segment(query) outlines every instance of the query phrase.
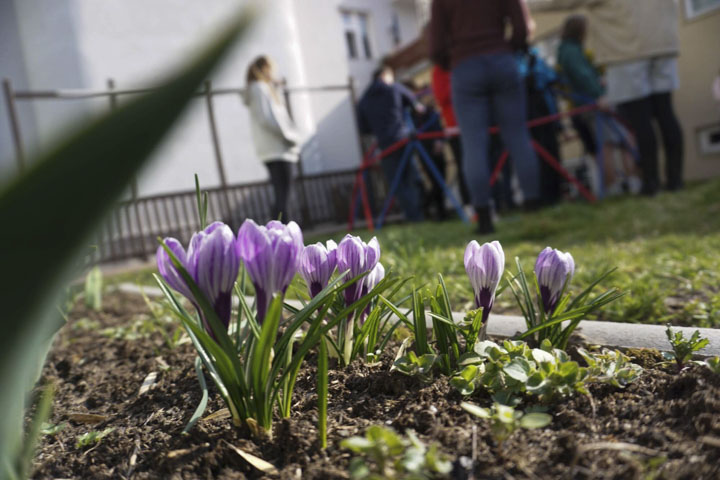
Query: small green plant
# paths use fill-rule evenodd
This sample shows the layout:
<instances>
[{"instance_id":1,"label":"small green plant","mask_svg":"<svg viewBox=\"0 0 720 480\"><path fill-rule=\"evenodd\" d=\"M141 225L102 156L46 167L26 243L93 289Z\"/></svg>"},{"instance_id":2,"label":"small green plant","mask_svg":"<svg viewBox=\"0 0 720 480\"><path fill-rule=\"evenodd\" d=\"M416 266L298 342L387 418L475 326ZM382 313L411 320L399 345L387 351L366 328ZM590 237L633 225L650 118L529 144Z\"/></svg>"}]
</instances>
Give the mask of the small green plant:
<instances>
[{"instance_id":1,"label":"small green plant","mask_svg":"<svg viewBox=\"0 0 720 480\"><path fill-rule=\"evenodd\" d=\"M434 295L428 287L424 292L413 291L413 316L412 321L396 307L384 298L380 297L412 332L414 350L409 350L409 344L404 344L394 366L397 370L410 375L420 375L427 379L431 378L433 369L437 368L445 375L449 376L458 370L461 358L471 352L479 337L481 337L484 325L483 321L484 309L480 308L468 312L461 323L454 322L448 294L442 275L438 274L438 282ZM432 330L427 329L427 316L432 320ZM431 307L428 315L425 310L426 306Z\"/></svg>"},{"instance_id":2,"label":"small green plant","mask_svg":"<svg viewBox=\"0 0 720 480\"><path fill-rule=\"evenodd\" d=\"M664 352L663 357L669 362L675 361L679 372L688 363L692 361L692 357L694 353L706 347L709 343L708 338L701 338L699 330L696 330L688 340L681 331L673 331L670 325L667 325L666 332L667 337L672 347L672 353Z\"/></svg>"},{"instance_id":3,"label":"small green plant","mask_svg":"<svg viewBox=\"0 0 720 480\"><path fill-rule=\"evenodd\" d=\"M496 402L491 408L483 408L471 403L463 402L460 406L468 412L480 418L489 420L492 435L500 450L504 442L519 428L532 429L542 428L550 424L552 420L552 416L546 413L537 412L525 413L514 409L514 407L501 404Z\"/></svg>"},{"instance_id":4,"label":"small green plant","mask_svg":"<svg viewBox=\"0 0 720 480\"><path fill-rule=\"evenodd\" d=\"M351 478L359 480L416 480L445 478L451 470L452 466L446 456L441 453L436 445L427 446L417 438L413 431L408 430L404 437L400 435L390 428L375 425L368 428L364 437L352 437L342 441L341 446L350 450L358 455L351 460L350 467Z\"/></svg>"},{"instance_id":5,"label":"small green plant","mask_svg":"<svg viewBox=\"0 0 720 480\"><path fill-rule=\"evenodd\" d=\"M43 422L41 428L40 433L43 435L54 436L56 435L67 427L67 423L51 424L47 422Z\"/></svg>"},{"instance_id":6,"label":"small green plant","mask_svg":"<svg viewBox=\"0 0 720 480\"><path fill-rule=\"evenodd\" d=\"M587 365L588 377L593 381L601 383L608 383L616 387L621 388L626 386L634 381L639 377L643 370L639 365L632 363L630 357L617 350L612 350L604 349L598 353L592 353L582 348L578 348L577 351L579 355L583 357Z\"/></svg>"},{"instance_id":7,"label":"small green plant","mask_svg":"<svg viewBox=\"0 0 720 480\"><path fill-rule=\"evenodd\" d=\"M622 388L636 379L642 371L641 367L631 363L629 357L617 351L604 350L597 355L581 349L579 353L587 363L587 367L580 366L576 361L571 360L566 352L553 348L548 340L544 341L540 348L530 348L525 342L505 340L502 346L490 341L477 342L473 353L465 356L461 362L464 367L456 375L451 378L450 383L463 395L471 395L476 389L481 388L494 396L496 400L506 404L517 402L519 397L525 394L538 396L541 402L548 402L556 398L570 396L576 393L587 394L586 383L607 383Z\"/></svg>"},{"instance_id":8,"label":"small green plant","mask_svg":"<svg viewBox=\"0 0 720 480\"><path fill-rule=\"evenodd\" d=\"M712 372L716 374L720 374L720 356L715 356L717 357L713 357L706 359L705 363L707 366Z\"/></svg>"},{"instance_id":9,"label":"small green plant","mask_svg":"<svg viewBox=\"0 0 720 480\"><path fill-rule=\"evenodd\" d=\"M435 364L439 356L428 353L418 357L414 351L408 351L407 354L403 354L409 342L406 340L398 351L398 357L390 370L397 370L409 376L415 376L426 382L430 382L433 376L432 371Z\"/></svg>"},{"instance_id":10,"label":"small green plant","mask_svg":"<svg viewBox=\"0 0 720 480\"><path fill-rule=\"evenodd\" d=\"M98 266L94 266L88 273L85 280L84 293L85 303L87 307L99 312L102 308L102 301L103 279L102 272Z\"/></svg>"},{"instance_id":11,"label":"small green plant","mask_svg":"<svg viewBox=\"0 0 720 480\"><path fill-rule=\"evenodd\" d=\"M625 293L612 288L599 295L592 297L593 290L616 269L612 269L597 277L589 286L573 299L566 293L574 273L575 265L572 256L568 253L546 247L539 255L535 265L532 285L530 283L519 259L516 257L517 274L509 280L509 285L526 322L527 330L517 338L533 340L537 346L547 339L555 348L566 349L570 336L582 319L587 317L606 305L622 297Z\"/></svg>"},{"instance_id":12,"label":"small green plant","mask_svg":"<svg viewBox=\"0 0 720 480\"><path fill-rule=\"evenodd\" d=\"M90 431L78 436L76 440L76 445L75 445L77 449L83 449L100 442L116 429L113 427L109 427L101 431Z\"/></svg>"}]
</instances>

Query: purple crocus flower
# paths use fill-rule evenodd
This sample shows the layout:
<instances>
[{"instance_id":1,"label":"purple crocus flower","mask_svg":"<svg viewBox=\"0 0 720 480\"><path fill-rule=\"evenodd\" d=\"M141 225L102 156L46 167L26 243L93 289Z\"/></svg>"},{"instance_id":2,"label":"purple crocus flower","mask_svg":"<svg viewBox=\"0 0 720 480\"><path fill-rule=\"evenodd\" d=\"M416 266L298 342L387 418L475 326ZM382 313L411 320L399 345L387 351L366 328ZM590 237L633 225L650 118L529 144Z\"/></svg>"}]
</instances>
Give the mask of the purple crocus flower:
<instances>
[{"instance_id":1,"label":"purple crocus flower","mask_svg":"<svg viewBox=\"0 0 720 480\"><path fill-rule=\"evenodd\" d=\"M378 284L385 276L385 269L382 263L378 262L371 272L364 278L362 289L361 297L366 295L375 288ZM365 309L361 318L360 323L363 323L365 319L370 313L370 304L365 308Z\"/></svg>"},{"instance_id":2,"label":"purple crocus flower","mask_svg":"<svg viewBox=\"0 0 720 480\"><path fill-rule=\"evenodd\" d=\"M239 260L235 248L235 238L230 228L222 222L214 222L202 231L194 234L186 253L179 241L173 238L168 238L164 241L182 264L212 306L222 323L227 328L230 323L232 290L239 272ZM160 246L157 253L158 270L169 285L190 300L198 309L198 303L190 289L172 263L166 251ZM213 333L207 322L203 319L204 326L208 332Z\"/></svg>"},{"instance_id":3,"label":"purple crocus flower","mask_svg":"<svg viewBox=\"0 0 720 480\"><path fill-rule=\"evenodd\" d=\"M312 245L305 246L301 256L299 272L304 279L308 287L311 297L317 296L327 285L336 267L337 262L336 255L337 245L333 240L328 240L326 246L319 242Z\"/></svg>"},{"instance_id":4,"label":"purple crocus flower","mask_svg":"<svg viewBox=\"0 0 720 480\"><path fill-rule=\"evenodd\" d=\"M273 295L277 293L284 294L293 278L299 267L301 253L304 247L302 233L298 225L292 221L285 225L278 221L269 221L266 226L258 225L252 220L245 220L239 231L237 241L237 252L244 263L256 291L258 321L263 321Z\"/></svg>"},{"instance_id":5,"label":"purple crocus flower","mask_svg":"<svg viewBox=\"0 0 720 480\"><path fill-rule=\"evenodd\" d=\"M382 263L378 262L371 272L364 278L363 291L363 296L365 295L378 285L378 284L385 276L385 269Z\"/></svg>"},{"instance_id":6,"label":"purple crocus flower","mask_svg":"<svg viewBox=\"0 0 720 480\"><path fill-rule=\"evenodd\" d=\"M474 240L467 245L464 257L464 264L473 289L476 308L483 307L483 323L487 320L494 301L496 289L502 276L504 270L505 258L503 250L499 242L495 241L481 245Z\"/></svg>"},{"instance_id":7,"label":"purple crocus flower","mask_svg":"<svg viewBox=\"0 0 720 480\"><path fill-rule=\"evenodd\" d=\"M380 248L377 240L374 236L367 244L358 237L347 234L340 243L337 249L337 267L339 272L343 273L347 272L347 280L357 277L357 276L373 270L376 266L380 257ZM366 279L362 279L348 287L344 292L346 305L350 305L362 297L363 287Z\"/></svg>"},{"instance_id":8,"label":"purple crocus flower","mask_svg":"<svg viewBox=\"0 0 720 480\"><path fill-rule=\"evenodd\" d=\"M560 299L562 293L574 274L575 265L572 255L568 252L562 252L556 249L546 247L539 255L536 262L534 271L537 278L540 290L541 299L545 312L549 315L553 313Z\"/></svg>"}]
</instances>

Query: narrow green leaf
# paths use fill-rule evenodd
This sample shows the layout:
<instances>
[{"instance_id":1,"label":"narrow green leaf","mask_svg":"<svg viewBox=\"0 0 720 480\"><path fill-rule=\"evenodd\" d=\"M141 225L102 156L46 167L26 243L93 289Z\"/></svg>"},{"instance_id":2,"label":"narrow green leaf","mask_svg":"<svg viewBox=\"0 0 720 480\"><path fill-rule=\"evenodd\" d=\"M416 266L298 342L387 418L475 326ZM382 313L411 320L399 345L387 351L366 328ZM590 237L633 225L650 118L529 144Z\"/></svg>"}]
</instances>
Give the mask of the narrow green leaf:
<instances>
[{"instance_id":1,"label":"narrow green leaf","mask_svg":"<svg viewBox=\"0 0 720 480\"><path fill-rule=\"evenodd\" d=\"M201 399L196 409L187 424L183 430L183 433L188 433L202 416L206 410L209 397L207 385L202 369L202 361L199 355L195 360L195 370L202 393Z\"/></svg>"},{"instance_id":2,"label":"narrow green leaf","mask_svg":"<svg viewBox=\"0 0 720 480\"><path fill-rule=\"evenodd\" d=\"M328 351L324 338L319 341L319 349L317 370L318 410L318 427L320 448L323 449L327 448L327 418L328 396Z\"/></svg>"},{"instance_id":3,"label":"narrow green leaf","mask_svg":"<svg viewBox=\"0 0 720 480\"><path fill-rule=\"evenodd\" d=\"M0 279L0 289L4 297L0 342L3 360L0 366L0 412L0 468L14 464L20 451L24 398L37 377L41 361L53 334L62 324L55 308L55 302L62 293L64 284L72 277L79 258L87 251L86 243L103 217L126 189L129 182L169 131L203 81L225 55L240 33L246 30L251 18L246 9L243 14L231 19L211 44L195 55L156 89L147 94L138 96L84 128L66 137L55 148L40 155L26 171L0 188L0 223L5 226L0 242L0 263L7 274Z\"/></svg>"}]
</instances>

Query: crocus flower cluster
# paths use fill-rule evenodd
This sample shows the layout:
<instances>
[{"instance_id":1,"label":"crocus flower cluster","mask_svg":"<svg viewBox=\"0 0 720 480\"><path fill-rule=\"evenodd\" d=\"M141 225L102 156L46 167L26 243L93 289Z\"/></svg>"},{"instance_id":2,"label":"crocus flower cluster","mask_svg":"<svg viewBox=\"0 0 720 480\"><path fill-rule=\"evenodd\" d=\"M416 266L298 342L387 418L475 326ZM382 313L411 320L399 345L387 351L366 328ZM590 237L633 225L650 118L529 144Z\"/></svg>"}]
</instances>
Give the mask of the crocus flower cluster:
<instances>
[{"instance_id":1,"label":"crocus flower cluster","mask_svg":"<svg viewBox=\"0 0 720 480\"><path fill-rule=\"evenodd\" d=\"M534 271L538 281L541 299L545 312L549 315L553 313L560 299L562 293L574 274L575 265L572 255L568 252L562 252L556 249L546 247L539 255L536 262Z\"/></svg>"},{"instance_id":2,"label":"crocus flower cluster","mask_svg":"<svg viewBox=\"0 0 720 480\"><path fill-rule=\"evenodd\" d=\"M164 242L182 264L211 304L223 324L228 327L230 321L232 289L238 276L240 261L242 259L256 291L258 318L262 323L273 295L277 293L284 294L298 269L303 245L302 231L294 221L286 225L273 220L265 226L259 226L250 219L243 223L236 239L229 227L221 222L215 222L193 236L186 252L181 243L173 238L166 238ZM172 263L162 245L157 252L158 270L169 285L190 300L198 308L198 302L188 286ZM205 329L211 330L205 321Z\"/></svg>"},{"instance_id":3,"label":"crocus flower cluster","mask_svg":"<svg viewBox=\"0 0 720 480\"><path fill-rule=\"evenodd\" d=\"M499 242L495 241L481 245L474 240L467 245L464 257L464 264L473 289L476 308L483 308L483 321L486 320L494 303L495 293L504 270L505 258L503 250Z\"/></svg>"},{"instance_id":4,"label":"crocus flower cluster","mask_svg":"<svg viewBox=\"0 0 720 480\"><path fill-rule=\"evenodd\" d=\"M238 233L237 246L237 253L242 260L254 286L256 294L258 321L262 323L273 296L277 293L284 294L300 266L301 254L304 248L302 232L297 224L292 221L285 225L278 221L270 221L266 226L258 225L252 220L245 220Z\"/></svg>"},{"instance_id":5,"label":"crocus flower cluster","mask_svg":"<svg viewBox=\"0 0 720 480\"><path fill-rule=\"evenodd\" d=\"M337 247L337 270L342 273L348 272L346 279L351 279L368 272L372 272L377 267L380 256L380 245L374 236L367 244L358 237L347 234ZM355 283L344 290L344 294L346 305L350 305L361 298L368 285L368 278L367 277ZM384 268L382 268L382 276L384 276ZM379 270L376 276L380 274Z\"/></svg>"},{"instance_id":6,"label":"crocus flower cluster","mask_svg":"<svg viewBox=\"0 0 720 480\"><path fill-rule=\"evenodd\" d=\"M299 272L304 279L308 287L311 297L317 296L328 284L337 264L337 245L334 241L330 240L324 246L321 242L311 245L305 246L301 256Z\"/></svg>"},{"instance_id":7,"label":"crocus flower cluster","mask_svg":"<svg viewBox=\"0 0 720 480\"><path fill-rule=\"evenodd\" d=\"M214 222L202 231L195 233L191 239L187 252L177 239L167 237L164 241L197 285L227 329L230 320L232 290L239 271L239 259L236 249L236 241L232 230L222 222ZM170 286L190 300L198 308L198 302L185 281L175 267L164 248L160 246L157 252L157 263L159 272ZM211 331L205 319L205 329Z\"/></svg>"}]
</instances>

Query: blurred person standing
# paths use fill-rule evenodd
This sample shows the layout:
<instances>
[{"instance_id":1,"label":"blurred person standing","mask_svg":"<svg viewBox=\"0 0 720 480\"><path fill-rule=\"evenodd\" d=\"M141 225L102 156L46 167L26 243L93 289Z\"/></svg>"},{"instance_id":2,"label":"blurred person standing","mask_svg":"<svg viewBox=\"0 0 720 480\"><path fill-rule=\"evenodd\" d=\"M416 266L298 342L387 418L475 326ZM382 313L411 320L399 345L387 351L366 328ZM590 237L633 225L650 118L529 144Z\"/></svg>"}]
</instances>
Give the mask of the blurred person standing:
<instances>
[{"instance_id":1,"label":"blurred person standing","mask_svg":"<svg viewBox=\"0 0 720 480\"><path fill-rule=\"evenodd\" d=\"M599 64L606 67L607 102L617 106L618 111L634 131L640 152L643 181L641 193L648 195L656 194L660 186L658 170L658 149L653 120L660 129L666 161L665 167L666 185L667 190L677 190L683 187L683 161L684 149L682 132L672 105L672 92L678 88L677 57L679 53L678 25L679 19L677 0L536 0L529 4L532 11L562 10L586 7L590 25L589 34Z\"/></svg>"},{"instance_id":2,"label":"blurred person standing","mask_svg":"<svg viewBox=\"0 0 720 480\"><path fill-rule=\"evenodd\" d=\"M299 161L300 147L300 136L276 87L274 64L269 57L263 55L256 58L248 67L246 77L246 88L244 100L249 109L251 121L251 131L257 155L265 164L268 170L275 200L271 213L273 219L277 219L282 215L284 221L288 221L288 202L293 180L293 166Z\"/></svg>"},{"instance_id":3,"label":"blurred person standing","mask_svg":"<svg viewBox=\"0 0 720 480\"><path fill-rule=\"evenodd\" d=\"M452 98L456 116L462 133L463 163L465 178L472 202L478 216L478 232L482 234L492 233L494 229L490 206L490 164L488 156L490 117L497 119L503 141L510 153L528 207L537 206L539 194L539 166L526 125L526 103L524 87L512 51L527 49L528 27L522 0L488 0L478 1L456 0L433 0L430 28L430 57L434 63L451 71ZM511 37L506 39L506 27L509 23L512 29Z\"/></svg>"},{"instance_id":4,"label":"blurred person standing","mask_svg":"<svg viewBox=\"0 0 720 480\"><path fill-rule=\"evenodd\" d=\"M573 106L580 106L595 103L606 109L605 88L600 71L594 66L589 54L584 49L588 25L585 15L573 14L566 19L562 30L561 41L557 51L557 65L563 80L567 83ZM601 150L596 137L597 121L601 122L599 126L602 136L602 146L605 180L608 186L607 194L618 193L623 190L622 184L626 181L625 189L634 190L633 186L641 181L635 176L634 159L623 146L623 140L619 135L626 130L610 116L599 117L596 112L586 112L571 117L571 121L583 144L585 151L595 156ZM615 151L620 149L623 161L622 170L623 178L617 178L615 164ZM625 134L626 139L629 144L631 139Z\"/></svg>"},{"instance_id":5,"label":"blurred person standing","mask_svg":"<svg viewBox=\"0 0 720 480\"><path fill-rule=\"evenodd\" d=\"M362 133L374 135L381 150L385 149L397 142L407 138L410 132L405 120L405 108L411 108L421 112L425 110L423 105L418 102L412 92L402 85L395 82L392 68L387 65L381 65L374 73L372 82L363 94L358 105L359 126ZM403 171L400 171L404 148L400 148L381 159L381 165L389 188L398 174L401 175L396 194L407 221L423 221L421 197L421 192L419 186L420 178L412 158L407 163Z\"/></svg>"}]
</instances>

